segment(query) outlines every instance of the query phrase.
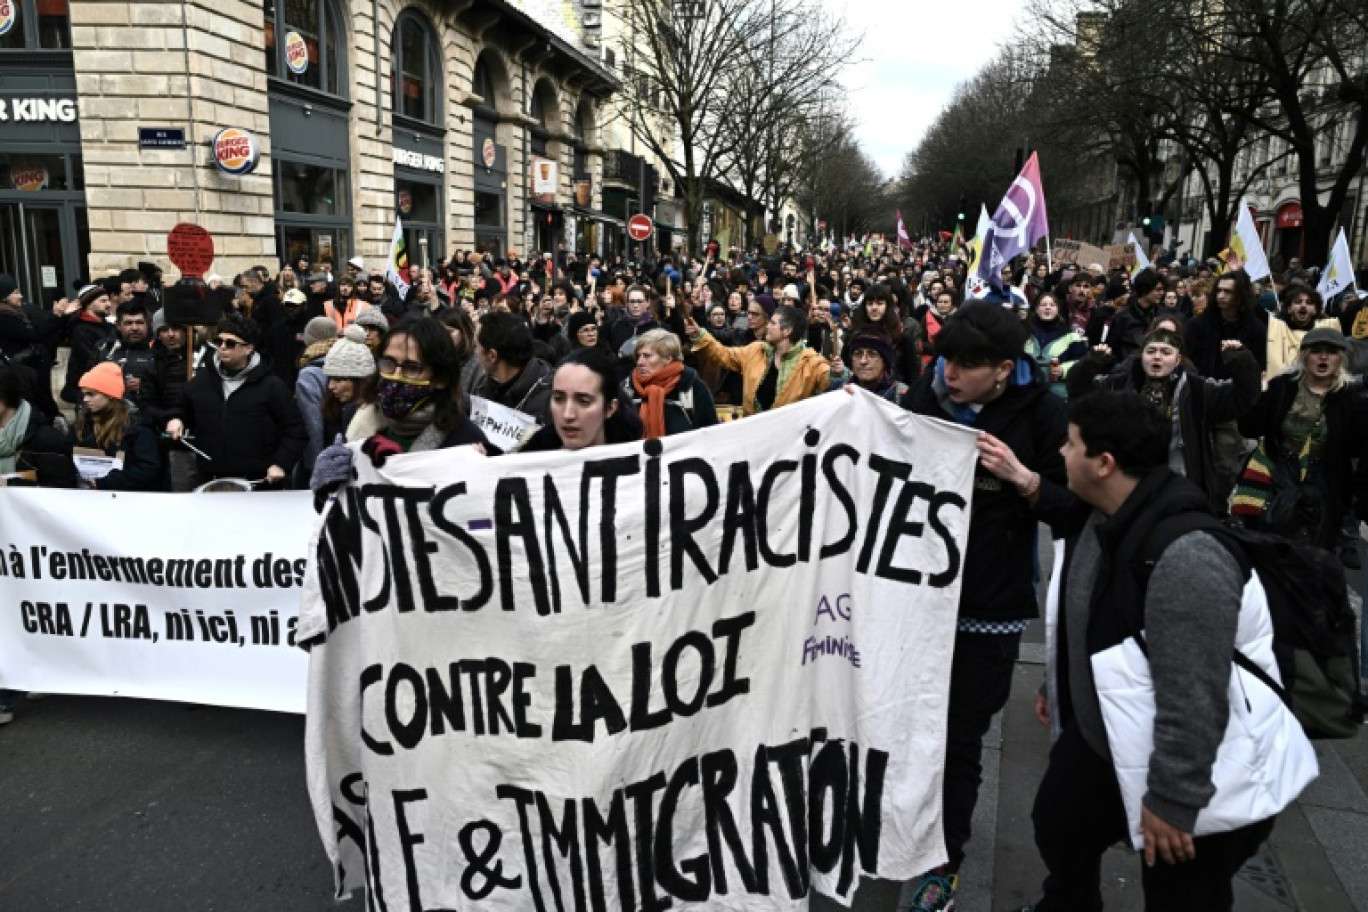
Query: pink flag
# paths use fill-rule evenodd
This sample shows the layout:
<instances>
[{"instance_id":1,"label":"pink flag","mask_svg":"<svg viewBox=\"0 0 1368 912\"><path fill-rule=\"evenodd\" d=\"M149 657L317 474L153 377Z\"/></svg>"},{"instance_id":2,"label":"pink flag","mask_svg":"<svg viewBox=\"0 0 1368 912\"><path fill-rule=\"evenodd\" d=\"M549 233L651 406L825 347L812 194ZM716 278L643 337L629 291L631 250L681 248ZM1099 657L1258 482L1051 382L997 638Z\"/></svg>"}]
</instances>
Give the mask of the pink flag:
<instances>
[{"instance_id":1,"label":"pink flag","mask_svg":"<svg viewBox=\"0 0 1368 912\"><path fill-rule=\"evenodd\" d=\"M913 246L909 235L903 221L900 210L896 210L897 220L897 237L900 248L909 249Z\"/></svg>"},{"instance_id":2,"label":"pink flag","mask_svg":"<svg viewBox=\"0 0 1368 912\"><path fill-rule=\"evenodd\" d=\"M1020 174L1009 188L993 217L983 242L983 251L975 275L1001 289L1001 268L1014 257L1030 249L1042 238L1048 236L1048 216L1037 156L1034 152Z\"/></svg>"}]
</instances>

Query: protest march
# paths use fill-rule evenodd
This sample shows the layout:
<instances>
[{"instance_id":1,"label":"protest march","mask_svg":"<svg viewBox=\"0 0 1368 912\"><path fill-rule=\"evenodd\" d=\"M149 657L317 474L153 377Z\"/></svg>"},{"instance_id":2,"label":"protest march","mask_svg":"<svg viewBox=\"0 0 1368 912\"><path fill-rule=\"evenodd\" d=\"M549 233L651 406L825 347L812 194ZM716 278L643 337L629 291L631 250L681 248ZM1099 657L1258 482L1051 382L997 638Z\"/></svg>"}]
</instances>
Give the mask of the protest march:
<instances>
[{"instance_id":1,"label":"protest march","mask_svg":"<svg viewBox=\"0 0 1368 912\"><path fill-rule=\"evenodd\" d=\"M1021 912L1101 908L1116 845L1140 868L1128 889L1151 909L1236 909L1241 870L1267 856L1275 824L1320 777L1328 743L1356 739L1364 716L1364 636L1354 591L1368 515L1368 315L1343 233L1319 273L1270 255L1243 204L1220 256L1200 260L1130 231L1091 241L1051 233L1047 161L1030 154L974 230L908 226L900 211L886 213L886 230L685 249L466 251L410 264L401 214L383 269L313 257L210 279L184 267L208 233L182 222L167 239L183 278L167 283L156 264L81 283L72 297L31 303L14 276L0 275L0 716L6 738L42 721L42 698L113 697L302 716L301 770L336 899L359 895L367 909L797 909L826 900L849 906L877 882L897 882L905 909L983 908L962 876L985 853L976 822L994 730L1018 694L1041 727L1029 824L1036 877ZM1043 656L1022 695L1023 643Z\"/></svg>"}]
</instances>

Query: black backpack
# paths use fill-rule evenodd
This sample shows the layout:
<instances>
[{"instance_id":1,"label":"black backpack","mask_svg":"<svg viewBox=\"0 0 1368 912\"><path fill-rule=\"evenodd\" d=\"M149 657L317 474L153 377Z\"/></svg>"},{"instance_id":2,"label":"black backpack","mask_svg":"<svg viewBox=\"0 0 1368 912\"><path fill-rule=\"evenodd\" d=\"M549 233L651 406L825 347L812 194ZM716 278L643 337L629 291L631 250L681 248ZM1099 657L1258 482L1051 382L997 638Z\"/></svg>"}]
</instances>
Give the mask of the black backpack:
<instances>
[{"instance_id":1,"label":"black backpack","mask_svg":"<svg viewBox=\"0 0 1368 912\"><path fill-rule=\"evenodd\" d=\"M1143 586L1167 545L1192 531L1207 531L1223 543L1246 571L1257 570L1268 600L1274 632L1274 652L1284 685L1280 686L1237 650L1232 660L1276 692L1294 713L1310 739L1351 738L1359 731L1359 669L1356 618L1348 599L1344 571L1336 557L1317 548L1275 535L1224 524L1209 514L1190 512L1165 517L1156 524L1143 542L1134 571Z\"/></svg>"}]
</instances>

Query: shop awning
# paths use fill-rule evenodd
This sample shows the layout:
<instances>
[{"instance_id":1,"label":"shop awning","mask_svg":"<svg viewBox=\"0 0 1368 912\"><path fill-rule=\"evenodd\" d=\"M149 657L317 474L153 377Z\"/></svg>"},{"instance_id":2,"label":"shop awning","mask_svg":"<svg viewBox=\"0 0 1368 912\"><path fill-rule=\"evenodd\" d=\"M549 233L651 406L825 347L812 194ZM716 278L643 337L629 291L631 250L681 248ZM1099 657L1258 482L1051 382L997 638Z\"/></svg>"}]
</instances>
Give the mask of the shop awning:
<instances>
[{"instance_id":1,"label":"shop awning","mask_svg":"<svg viewBox=\"0 0 1368 912\"><path fill-rule=\"evenodd\" d=\"M626 228L626 223L621 219L601 211L576 206L571 209L576 216L587 218L590 220L614 225L620 228Z\"/></svg>"}]
</instances>

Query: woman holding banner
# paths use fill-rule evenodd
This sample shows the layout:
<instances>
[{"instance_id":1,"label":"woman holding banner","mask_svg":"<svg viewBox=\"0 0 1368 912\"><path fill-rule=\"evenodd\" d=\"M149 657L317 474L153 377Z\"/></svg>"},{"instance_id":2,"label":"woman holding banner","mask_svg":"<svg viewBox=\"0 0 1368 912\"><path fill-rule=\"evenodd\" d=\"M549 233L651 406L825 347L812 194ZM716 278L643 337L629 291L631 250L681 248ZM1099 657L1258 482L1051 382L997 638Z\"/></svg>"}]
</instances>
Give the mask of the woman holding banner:
<instances>
[{"instance_id":1,"label":"woman holding banner","mask_svg":"<svg viewBox=\"0 0 1368 912\"><path fill-rule=\"evenodd\" d=\"M462 404L461 365L456 347L445 326L428 316L404 318L386 334L377 363L379 375L375 400L382 419L381 429L366 439L361 448L378 468L391 456L475 444L491 454L497 452L479 428L470 421ZM332 492L351 477L352 451L340 441L324 449L317 458L309 487L319 496Z\"/></svg>"},{"instance_id":2,"label":"woman holding banner","mask_svg":"<svg viewBox=\"0 0 1368 912\"><path fill-rule=\"evenodd\" d=\"M1073 503L1059 449L1067 434L1066 407L1024 352L1028 330L1011 309L991 300L967 302L948 316L935 340L936 360L904 398L903 407L921 415L952 421L981 432L974 494L964 566L954 655L951 666L942 815L949 863L922 876L912 904L913 909L943 909L952 900L969 836L980 782L982 741L995 714L1007 703L1022 632L1038 612L1035 581L1036 527Z\"/></svg>"},{"instance_id":3,"label":"woman holding banner","mask_svg":"<svg viewBox=\"0 0 1368 912\"><path fill-rule=\"evenodd\" d=\"M556 368L552 378L552 391L548 406L550 423L538 430L521 448L520 452L537 452L561 449L577 450L595 446L640 440L643 435L643 423L617 389L616 358L597 348L581 348L568 354Z\"/></svg>"},{"instance_id":4,"label":"woman holding banner","mask_svg":"<svg viewBox=\"0 0 1368 912\"><path fill-rule=\"evenodd\" d=\"M123 372L118 363L107 361L98 364L81 377L78 383L83 402L75 433L76 446L102 451L106 457L120 456L121 465L89 483L95 489L110 491L168 491L165 465L162 458L158 431L147 421L135 415L124 400L125 389Z\"/></svg>"}]
</instances>

